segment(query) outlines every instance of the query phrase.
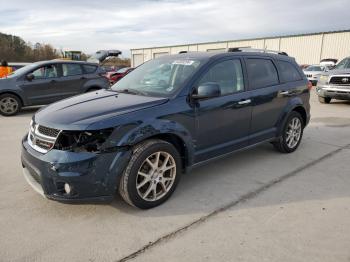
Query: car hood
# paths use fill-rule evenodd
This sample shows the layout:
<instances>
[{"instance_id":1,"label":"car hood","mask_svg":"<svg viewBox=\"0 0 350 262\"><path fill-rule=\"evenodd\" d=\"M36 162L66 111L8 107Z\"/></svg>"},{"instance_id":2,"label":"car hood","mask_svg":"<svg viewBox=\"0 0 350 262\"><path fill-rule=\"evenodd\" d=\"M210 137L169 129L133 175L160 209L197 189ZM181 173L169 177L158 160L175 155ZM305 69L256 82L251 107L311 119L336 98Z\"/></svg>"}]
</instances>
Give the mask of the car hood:
<instances>
[{"instance_id":1,"label":"car hood","mask_svg":"<svg viewBox=\"0 0 350 262\"><path fill-rule=\"evenodd\" d=\"M98 91L88 93L63 100L50 105L40 110L35 114L34 119L35 122L41 125L62 130L82 130L89 129L90 125L98 126L98 123L110 119L142 109L159 105L165 103L169 99L156 97L150 97L138 95L119 93L109 90L100 90Z\"/></svg>"},{"instance_id":2,"label":"car hood","mask_svg":"<svg viewBox=\"0 0 350 262\"><path fill-rule=\"evenodd\" d=\"M324 73L324 75L349 75L350 73L350 69L333 69L335 70L331 70Z\"/></svg>"},{"instance_id":3,"label":"car hood","mask_svg":"<svg viewBox=\"0 0 350 262\"><path fill-rule=\"evenodd\" d=\"M5 78L0 78L0 88L9 88L9 84L15 80L14 78L10 78L4 77Z\"/></svg>"}]
</instances>

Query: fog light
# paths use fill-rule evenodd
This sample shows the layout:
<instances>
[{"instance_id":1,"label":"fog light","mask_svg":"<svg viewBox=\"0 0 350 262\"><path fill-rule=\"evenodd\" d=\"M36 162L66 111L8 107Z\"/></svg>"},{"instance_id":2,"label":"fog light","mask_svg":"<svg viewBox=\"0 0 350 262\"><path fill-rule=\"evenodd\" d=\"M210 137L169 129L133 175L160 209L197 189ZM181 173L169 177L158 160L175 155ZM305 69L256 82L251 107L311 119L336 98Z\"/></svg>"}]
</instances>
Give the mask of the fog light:
<instances>
[{"instance_id":1,"label":"fog light","mask_svg":"<svg viewBox=\"0 0 350 262\"><path fill-rule=\"evenodd\" d=\"M71 186L67 183L64 184L64 189L66 193L66 194L70 194L71 192Z\"/></svg>"}]
</instances>

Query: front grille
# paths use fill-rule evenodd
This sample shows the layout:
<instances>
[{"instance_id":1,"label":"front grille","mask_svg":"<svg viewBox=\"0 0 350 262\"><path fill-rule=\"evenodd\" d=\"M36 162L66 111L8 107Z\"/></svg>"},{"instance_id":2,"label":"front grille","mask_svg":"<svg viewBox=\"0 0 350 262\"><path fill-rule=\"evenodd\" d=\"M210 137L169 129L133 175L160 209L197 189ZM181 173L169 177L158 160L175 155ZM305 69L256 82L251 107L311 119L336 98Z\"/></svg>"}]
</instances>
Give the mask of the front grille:
<instances>
[{"instance_id":1,"label":"front grille","mask_svg":"<svg viewBox=\"0 0 350 262\"><path fill-rule=\"evenodd\" d=\"M60 130L55 129L46 127L41 125L39 125L38 128L39 133L47 136L56 138L58 135L60 131Z\"/></svg>"},{"instance_id":2,"label":"front grille","mask_svg":"<svg viewBox=\"0 0 350 262\"><path fill-rule=\"evenodd\" d=\"M53 148L57 138L59 136L60 130L43 126L37 124L33 124L30 129L28 136L28 141L30 146L34 149L42 153L46 153Z\"/></svg>"},{"instance_id":3,"label":"front grille","mask_svg":"<svg viewBox=\"0 0 350 262\"><path fill-rule=\"evenodd\" d=\"M331 77L331 78L329 82L330 84L339 85L350 85L350 76L335 76Z\"/></svg>"},{"instance_id":4,"label":"front grille","mask_svg":"<svg viewBox=\"0 0 350 262\"><path fill-rule=\"evenodd\" d=\"M306 77L312 77L312 74L306 74Z\"/></svg>"}]
</instances>

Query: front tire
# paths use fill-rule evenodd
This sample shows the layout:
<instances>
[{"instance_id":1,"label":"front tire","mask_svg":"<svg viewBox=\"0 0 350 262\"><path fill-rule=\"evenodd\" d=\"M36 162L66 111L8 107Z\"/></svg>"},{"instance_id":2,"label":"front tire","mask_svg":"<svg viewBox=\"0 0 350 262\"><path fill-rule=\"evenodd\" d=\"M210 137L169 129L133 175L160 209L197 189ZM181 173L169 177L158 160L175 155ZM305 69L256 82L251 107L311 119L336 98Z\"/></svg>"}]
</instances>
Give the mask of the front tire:
<instances>
[{"instance_id":1,"label":"front tire","mask_svg":"<svg viewBox=\"0 0 350 262\"><path fill-rule=\"evenodd\" d=\"M12 116L17 114L21 109L22 104L21 103L20 99L15 95L11 94L4 94L0 96L0 114L4 116Z\"/></svg>"},{"instance_id":2,"label":"front tire","mask_svg":"<svg viewBox=\"0 0 350 262\"><path fill-rule=\"evenodd\" d=\"M278 141L274 142L273 144L276 150L282 153L290 153L295 151L298 147L301 141L303 133L304 125L305 125L302 117L299 112L293 111L289 114L289 115L286 122L285 123L283 129L282 134Z\"/></svg>"},{"instance_id":3,"label":"front tire","mask_svg":"<svg viewBox=\"0 0 350 262\"><path fill-rule=\"evenodd\" d=\"M166 201L174 191L180 179L181 173L181 158L179 153L173 145L165 141L157 139L152 139L141 143L135 146L133 150L133 154L121 178L119 186L119 192L123 199L130 205L143 209L147 209L155 207Z\"/></svg>"},{"instance_id":4,"label":"front tire","mask_svg":"<svg viewBox=\"0 0 350 262\"><path fill-rule=\"evenodd\" d=\"M319 96L318 99L320 103L324 103L329 104L331 102L331 98L329 97L323 97Z\"/></svg>"}]
</instances>

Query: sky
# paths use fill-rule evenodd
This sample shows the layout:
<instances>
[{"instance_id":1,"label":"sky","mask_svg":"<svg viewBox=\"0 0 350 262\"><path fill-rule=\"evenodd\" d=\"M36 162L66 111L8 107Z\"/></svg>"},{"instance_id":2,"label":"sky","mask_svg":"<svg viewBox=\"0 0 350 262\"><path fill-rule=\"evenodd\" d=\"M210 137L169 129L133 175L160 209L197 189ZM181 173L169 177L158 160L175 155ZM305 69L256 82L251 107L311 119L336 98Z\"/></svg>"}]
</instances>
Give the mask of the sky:
<instances>
[{"instance_id":1,"label":"sky","mask_svg":"<svg viewBox=\"0 0 350 262\"><path fill-rule=\"evenodd\" d=\"M349 0L320 0L316 1L298 0L249 0L245 1L225 0L212 1L208 0L103 0L96 1L82 0L51 0L47 1L37 0L0 0L0 32L20 36L26 41L52 44L56 48L66 50L80 50L90 55L100 49L120 49L126 57L130 56L130 49L135 48L192 43L229 40L326 31L350 29L350 21L348 13Z\"/></svg>"}]
</instances>

